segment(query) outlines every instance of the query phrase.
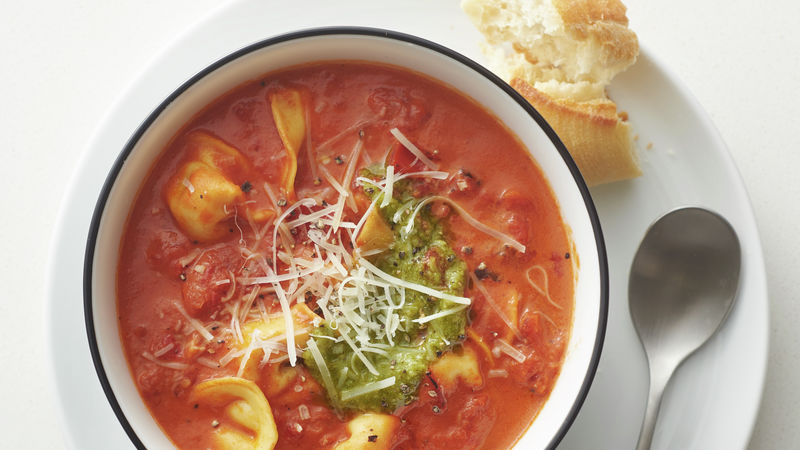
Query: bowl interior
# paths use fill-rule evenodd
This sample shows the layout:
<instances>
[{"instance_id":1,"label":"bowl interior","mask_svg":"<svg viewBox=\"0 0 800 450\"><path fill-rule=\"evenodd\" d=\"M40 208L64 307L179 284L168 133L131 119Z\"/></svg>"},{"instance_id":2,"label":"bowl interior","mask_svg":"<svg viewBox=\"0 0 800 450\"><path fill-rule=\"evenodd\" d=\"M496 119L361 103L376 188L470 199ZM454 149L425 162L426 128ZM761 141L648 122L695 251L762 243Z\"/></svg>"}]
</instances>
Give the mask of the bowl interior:
<instances>
[{"instance_id":1,"label":"bowl interior","mask_svg":"<svg viewBox=\"0 0 800 450\"><path fill-rule=\"evenodd\" d=\"M120 242L129 211L142 181L168 141L194 113L234 87L272 71L309 62L331 60L358 60L401 66L439 80L472 98L501 120L527 147L549 181L569 230L579 262L576 266L575 303L573 326L562 371L547 402L518 446L541 448L558 442L576 414L595 370L605 325L607 276L602 241L593 206L577 170L553 132L537 123L531 115L532 109L506 85L475 64L450 51L415 38L381 31L358 29L337 30L329 29L296 33L268 40L246 48L209 67L181 87L148 118L127 145L108 178L96 211L89 246L94 253L88 269L87 327L94 331L93 355L108 396L128 434L149 448L170 447L170 443L141 400L125 359L118 329L116 302L116 276ZM535 115L541 125L545 122Z\"/></svg>"}]
</instances>

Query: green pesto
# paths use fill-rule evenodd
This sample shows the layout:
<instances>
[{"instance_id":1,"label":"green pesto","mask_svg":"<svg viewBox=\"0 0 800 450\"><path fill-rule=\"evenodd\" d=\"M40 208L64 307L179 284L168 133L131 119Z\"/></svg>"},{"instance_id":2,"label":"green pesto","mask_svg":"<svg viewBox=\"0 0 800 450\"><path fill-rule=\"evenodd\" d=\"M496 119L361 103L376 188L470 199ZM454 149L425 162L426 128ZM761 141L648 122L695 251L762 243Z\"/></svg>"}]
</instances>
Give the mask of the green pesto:
<instances>
[{"instance_id":1,"label":"green pesto","mask_svg":"<svg viewBox=\"0 0 800 450\"><path fill-rule=\"evenodd\" d=\"M380 375L371 374L346 343L323 338L315 338L317 345L325 360L334 382L337 386L337 392L326 392L329 403L339 411L391 411L416 399L419 385L431 362L463 339L467 322L468 309L422 324L413 323L412 320L458 306L455 302L430 297L412 290L406 290L406 304L398 311L402 325L395 335L395 346L387 350L388 355L365 353ZM394 231L395 240L389 250L376 256L372 262L383 271L399 278L457 296L463 296L466 280L467 264L459 259L447 242L442 224L433 217L425 207L417 214L413 230L407 236L401 231L419 200L412 197L401 181L395 185L394 198L380 211ZM341 392L372 382L385 379L395 375L396 381L393 386L345 400L341 400ZM324 386L320 372L312 356L306 351L304 361L314 377ZM331 329L328 323L324 323L311 335L337 337L339 331ZM412 204L395 224L392 219L396 211L405 204ZM381 195L379 190L366 189L367 193L374 198Z\"/></svg>"}]
</instances>

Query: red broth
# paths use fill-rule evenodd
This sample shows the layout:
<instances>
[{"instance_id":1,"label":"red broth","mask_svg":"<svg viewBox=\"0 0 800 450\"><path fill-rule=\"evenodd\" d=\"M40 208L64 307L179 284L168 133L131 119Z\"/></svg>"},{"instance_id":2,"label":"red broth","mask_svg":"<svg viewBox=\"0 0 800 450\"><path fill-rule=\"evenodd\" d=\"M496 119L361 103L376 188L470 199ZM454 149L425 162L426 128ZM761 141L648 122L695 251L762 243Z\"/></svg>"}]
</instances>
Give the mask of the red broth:
<instances>
[{"instance_id":1,"label":"red broth","mask_svg":"<svg viewBox=\"0 0 800 450\"><path fill-rule=\"evenodd\" d=\"M526 247L524 253L473 227L448 204L432 201L430 211L444 226L449 245L495 302L494 309L474 281L468 281L464 296L470 298L468 331L453 347L474 354L480 371L480 382L441 383L432 372L422 377L415 402L388 412L398 418L398 427L379 441L383 448L509 448L525 432L550 394L562 364L572 322L575 256L554 195L541 171L518 140L496 118L469 99L436 81L399 68L352 62L326 62L268 74L261 79L237 87L202 110L176 134L144 182L130 214L121 246L118 276L118 308L121 334L131 371L143 399L166 434L180 448L219 447L218 430L226 428L254 440L255 430L224 417L226 404L198 401L194 389L207 380L228 376L250 377L266 396L279 433L276 448L332 448L349 437L347 422L358 413L333 411L325 397L323 383L315 380L300 357L292 368L285 350L273 353L269 362L240 373L241 357L230 358L241 346L230 317L250 308L238 325L282 313L275 289L239 282L247 277L264 276L270 263L285 271L285 264L272 261L273 235L282 243L283 232L274 232L274 220L298 199L313 198L320 204L308 210L336 204L341 195L329 178L343 182L358 140L362 145L347 189L354 200L342 209L342 220L356 225L371 203L357 180L363 167L387 161L400 173L429 170L389 132L395 127L446 173L447 179L422 178L412 183L415 196L440 195L450 198L481 223L509 235ZM241 192L233 192L212 235L200 238L177 219L168 200L173 191L200 189L187 182L176 184L176 173L198 157L203 138L235 149L245 159L217 154L213 168ZM299 92L307 130L298 149L294 194L288 193L287 170L292 158L279 133L270 103L274 92ZM293 235L295 255L315 255L303 228ZM320 292L298 292L287 300L317 309ZM288 292L298 287L285 280L280 287ZM342 242L348 241L347 230L339 229ZM200 222L217 219L195 214Z\"/></svg>"}]
</instances>

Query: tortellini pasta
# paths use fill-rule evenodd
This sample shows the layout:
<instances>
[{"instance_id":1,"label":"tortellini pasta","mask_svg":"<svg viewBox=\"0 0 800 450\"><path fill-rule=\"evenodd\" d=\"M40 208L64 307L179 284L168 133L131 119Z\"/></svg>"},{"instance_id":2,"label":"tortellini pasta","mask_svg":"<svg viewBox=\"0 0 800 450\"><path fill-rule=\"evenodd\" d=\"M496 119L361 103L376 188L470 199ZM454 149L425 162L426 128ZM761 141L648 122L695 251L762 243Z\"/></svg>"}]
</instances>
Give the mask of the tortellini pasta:
<instances>
[{"instance_id":1,"label":"tortellini pasta","mask_svg":"<svg viewBox=\"0 0 800 450\"><path fill-rule=\"evenodd\" d=\"M259 339L266 340L286 333L286 320L281 316L265 320L258 320L249 322L243 326L244 344L249 345L256 333ZM300 346L304 346L308 338L308 332L312 324L316 320L323 320L309 308L307 304L303 303L298 303L291 307L291 312L294 328L295 343Z\"/></svg>"},{"instance_id":2,"label":"tortellini pasta","mask_svg":"<svg viewBox=\"0 0 800 450\"><path fill-rule=\"evenodd\" d=\"M367 217L361 230L356 238L356 243L362 251L368 251L378 249L386 249L394 240L394 234L390 227L377 209L373 209Z\"/></svg>"},{"instance_id":3,"label":"tortellini pasta","mask_svg":"<svg viewBox=\"0 0 800 450\"><path fill-rule=\"evenodd\" d=\"M430 371L439 384L439 385L450 389L455 388L458 379L470 386L476 387L481 385L483 381L480 371L476 353L469 347L464 347L462 353L449 352L433 363L430 367Z\"/></svg>"},{"instance_id":4,"label":"tortellini pasta","mask_svg":"<svg viewBox=\"0 0 800 450\"><path fill-rule=\"evenodd\" d=\"M336 446L333 450L359 450L364 449L385 450L389 449L394 435L399 425L399 418L393 415L372 413L366 413L358 416L348 422L347 429L350 434L349 438Z\"/></svg>"},{"instance_id":5,"label":"tortellini pasta","mask_svg":"<svg viewBox=\"0 0 800 450\"><path fill-rule=\"evenodd\" d=\"M281 186L290 200L295 200L294 187L294 182L297 170L297 156L306 137L307 127L305 110L300 92L294 89L282 89L270 92L269 97L274 121L283 144L288 154L287 161L282 171Z\"/></svg>"},{"instance_id":6,"label":"tortellini pasta","mask_svg":"<svg viewBox=\"0 0 800 450\"><path fill-rule=\"evenodd\" d=\"M189 161L184 163L168 181L165 190L166 201L173 216L183 231L193 239L204 242L218 239L229 232L229 225L224 223L234 212L234 205L242 201L244 194L240 186L232 178L250 169L246 159L239 151L220 140L204 132L194 132L187 139L190 157Z\"/></svg>"},{"instance_id":7,"label":"tortellini pasta","mask_svg":"<svg viewBox=\"0 0 800 450\"><path fill-rule=\"evenodd\" d=\"M251 381L235 377L224 377L203 382L195 386L191 400L200 404L222 409L223 416L216 419L216 425L212 431L214 440L220 449L242 449L249 448L259 450L272 450L277 443L278 435L276 424L268 401L257 385Z\"/></svg>"},{"instance_id":8,"label":"tortellini pasta","mask_svg":"<svg viewBox=\"0 0 800 450\"><path fill-rule=\"evenodd\" d=\"M268 320L250 321L241 328L244 339L242 346L245 349L253 344L253 339L264 341L286 334L286 320L282 317L275 317ZM301 347L305 345L309 337L308 333L315 322L323 320L317 315L304 303L298 303L291 308L293 323L295 344ZM268 389L270 394L279 392L286 388L298 375L295 368L282 368L277 364L271 364L269 368ZM245 378L253 380L259 379L259 364L264 355L264 351L254 344L254 349L251 353L242 373Z\"/></svg>"}]
</instances>

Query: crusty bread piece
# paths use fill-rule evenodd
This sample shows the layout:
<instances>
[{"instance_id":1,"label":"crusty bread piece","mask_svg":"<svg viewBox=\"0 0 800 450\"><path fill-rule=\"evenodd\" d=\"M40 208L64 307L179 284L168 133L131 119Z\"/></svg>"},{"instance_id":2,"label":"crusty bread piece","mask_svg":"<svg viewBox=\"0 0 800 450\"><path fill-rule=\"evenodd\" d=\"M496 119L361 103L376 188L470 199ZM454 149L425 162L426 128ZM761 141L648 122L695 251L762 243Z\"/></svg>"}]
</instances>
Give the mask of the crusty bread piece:
<instances>
[{"instance_id":1,"label":"crusty bread piece","mask_svg":"<svg viewBox=\"0 0 800 450\"><path fill-rule=\"evenodd\" d=\"M607 99L578 102L567 99L556 99L537 90L523 80L516 78L511 81L512 87L522 94L547 121L562 139L576 162L586 182L590 186L632 178L641 174L634 148L631 143L630 125L621 119L613 102Z\"/></svg>"},{"instance_id":2,"label":"crusty bread piece","mask_svg":"<svg viewBox=\"0 0 800 450\"><path fill-rule=\"evenodd\" d=\"M605 88L614 76L631 65L639 54L637 36L627 27L626 8L619 0L462 0L461 6L488 42L487 52L494 60L494 70L524 96L544 117L563 141L590 186L634 177L641 174L629 124L606 94Z\"/></svg>"}]
</instances>

